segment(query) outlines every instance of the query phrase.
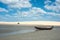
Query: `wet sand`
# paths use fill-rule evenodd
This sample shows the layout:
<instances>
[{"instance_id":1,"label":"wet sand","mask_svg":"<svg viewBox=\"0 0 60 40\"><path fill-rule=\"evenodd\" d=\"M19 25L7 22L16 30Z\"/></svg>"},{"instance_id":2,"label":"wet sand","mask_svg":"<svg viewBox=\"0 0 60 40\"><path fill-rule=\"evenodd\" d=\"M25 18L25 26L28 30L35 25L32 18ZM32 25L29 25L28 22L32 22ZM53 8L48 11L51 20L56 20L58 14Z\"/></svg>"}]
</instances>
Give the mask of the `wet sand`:
<instances>
[{"instance_id":1,"label":"wet sand","mask_svg":"<svg viewBox=\"0 0 60 40\"><path fill-rule=\"evenodd\" d=\"M60 40L60 34L59 36L60 32L60 31L53 30L55 31L50 30L46 31L48 30L43 31L41 30L42 31L37 31L28 33L22 34L11 35L3 38L0 38L0 40Z\"/></svg>"},{"instance_id":2,"label":"wet sand","mask_svg":"<svg viewBox=\"0 0 60 40\"><path fill-rule=\"evenodd\" d=\"M17 25L10 25L10 26L8 25L8 26L5 26L5 25L3 26L1 25L0 28L7 28L9 32L10 30L13 30L11 32L15 32L16 34L13 33L12 35L10 35L8 34L8 36L5 36L3 35L3 37L1 35L0 40L60 40L60 27L54 27L52 30L38 30L37 32L34 28L33 26L24 26L24 27L19 25L17 26ZM1 31L0 31L0 34L3 34L4 31L1 33ZM16 33L17 31L20 31L20 33ZM21 34L21 30L23 30ZM10 33L6 31L7 33ZM1 26L2 26L2 27ZM1 30L1 29L0 29ZM7 35L7 34L6 34Z\"/></svg>"}]
</instances>

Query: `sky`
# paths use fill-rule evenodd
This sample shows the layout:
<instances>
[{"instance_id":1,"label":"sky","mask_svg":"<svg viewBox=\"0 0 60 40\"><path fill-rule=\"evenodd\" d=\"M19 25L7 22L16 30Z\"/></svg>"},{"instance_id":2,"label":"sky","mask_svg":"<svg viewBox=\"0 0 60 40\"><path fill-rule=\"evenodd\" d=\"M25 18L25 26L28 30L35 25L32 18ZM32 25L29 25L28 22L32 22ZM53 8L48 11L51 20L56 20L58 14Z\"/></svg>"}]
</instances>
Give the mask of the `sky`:
<instances>
[{"instance_id":1,"label":"sky","mask_svg":"<svg viewBox=\"0 0 60 40\"><path fill-rule=\"evenodd\" d=\"M60 21L60 0L0 0L0 21L9 22L23 21Z\"/></svg>"}]
</instances>

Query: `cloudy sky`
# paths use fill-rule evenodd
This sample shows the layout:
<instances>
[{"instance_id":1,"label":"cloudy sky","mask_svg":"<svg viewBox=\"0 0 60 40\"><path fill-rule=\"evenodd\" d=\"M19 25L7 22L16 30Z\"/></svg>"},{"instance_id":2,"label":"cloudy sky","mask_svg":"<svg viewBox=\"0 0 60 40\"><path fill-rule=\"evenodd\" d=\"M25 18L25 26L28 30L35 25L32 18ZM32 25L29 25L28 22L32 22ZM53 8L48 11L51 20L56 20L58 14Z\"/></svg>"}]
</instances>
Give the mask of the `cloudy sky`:
<instances>
[{"instance_id":1,"label":"cloudy sky","mask_svg":"<svg viewBox=\"0 0 60 40\"><path fill-rule=\"evenodd\" d=\"M60 21L60 0L0 0L0 21L11 21L9 22L13 21L11 22L16 21Z\"/></svg>"}]
</instances>

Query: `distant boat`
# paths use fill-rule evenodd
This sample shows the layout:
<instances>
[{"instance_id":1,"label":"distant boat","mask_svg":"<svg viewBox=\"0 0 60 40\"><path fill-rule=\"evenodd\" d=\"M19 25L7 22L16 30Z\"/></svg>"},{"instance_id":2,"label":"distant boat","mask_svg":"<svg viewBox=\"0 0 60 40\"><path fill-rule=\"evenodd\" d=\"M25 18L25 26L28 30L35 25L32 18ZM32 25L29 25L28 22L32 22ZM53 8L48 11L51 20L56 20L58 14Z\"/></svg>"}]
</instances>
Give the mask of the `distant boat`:
<instances>
[{"instance_id":1,"label":"distant boat","mask_svg":"<svg viewBox=\"0 0 60 40\"><path fill-rule=\"evenodd\" d=\"M46 27L42 28L44 27L39 27L35 26L35 29L40 30L52 30L54 26L48 27Z\"/></svg>"}]
</instances>

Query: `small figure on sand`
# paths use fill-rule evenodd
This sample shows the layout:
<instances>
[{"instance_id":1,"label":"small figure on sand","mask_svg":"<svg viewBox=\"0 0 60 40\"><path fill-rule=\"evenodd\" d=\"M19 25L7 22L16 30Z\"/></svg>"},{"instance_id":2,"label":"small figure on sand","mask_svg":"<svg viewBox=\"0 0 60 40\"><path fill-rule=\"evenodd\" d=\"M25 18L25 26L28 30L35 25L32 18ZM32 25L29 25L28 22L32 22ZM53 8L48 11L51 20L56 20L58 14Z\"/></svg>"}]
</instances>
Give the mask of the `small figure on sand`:
<instances>
[{"instance_id":1,"label":"small figure on sand","mask_svg":"<svg viewBox=\"0 0 60 40\"><path fill-rule=\"evenodd\" d=\"M21 24L19 22L16 24Z\"/></svg>"}]
</instances>

